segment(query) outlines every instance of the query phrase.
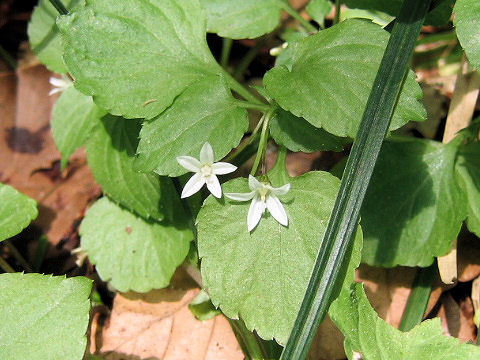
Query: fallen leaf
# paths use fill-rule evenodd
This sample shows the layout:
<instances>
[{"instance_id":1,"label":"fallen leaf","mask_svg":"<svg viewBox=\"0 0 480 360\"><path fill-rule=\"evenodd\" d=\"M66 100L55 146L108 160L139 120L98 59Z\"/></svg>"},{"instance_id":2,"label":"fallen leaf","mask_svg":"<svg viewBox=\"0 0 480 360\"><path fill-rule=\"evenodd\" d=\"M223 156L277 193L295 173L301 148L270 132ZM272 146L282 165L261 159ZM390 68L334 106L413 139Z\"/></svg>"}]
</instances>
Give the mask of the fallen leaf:
<instances>
[{"instance_id":1,"label":"fallen leaf","mask_svg":"<svg viewBox=\"0 0 480 360\"><path fill-rule=\"evenodd\" d=\"M450 293L446 292L442 296L440 300L441 304L437 316L441 318L441 324L444 334L458 338L461 342L472 341L476 341L475 331L476 331L473 319L473 313L474 313L472 301L469 297L463 298L457 303Z\"/></svg>"},{"instance_id":2,"label":"fallen leaf","mask_svg":"<svg viewBox=\"0 0 480 360\"><path fill-rule=\"evenodd\" d=\"M40 214L34 223L40 227L51 243L55 245L72 232L73 224L82 217L87 204L98 196L100 192L88 168L83 151L79 151L74 154L67 169L62 173L59 168L59 154L50 133L50 114L55 98L47 95L51 87L48 80L53 74L41 65L22 66L15 72L7 72L0 74L0 112L2 136L0 140L0 181L9 184L37 201Z\"/></svg>"},{"instance_id":3,"label":"fallen leaf","mask_svg":"<svg viewBox=\"0 0 480 360\"><path fill-rule=\"evenodd\" d=\"M480 275L480 249L478 245L478 238L474 235L470 233L462 231L458 238L458 248L457 252L458 262L458 281L462 282L466 282L471 281L476 278Z\"/></svg>"},{"instance_id":4,"label":"fallen leaf","mask_svg":"<svg viewBox=\"0 0 480 360\"><path fill-rule=\"evenodd\" d=\"M243 359L244 355L226 318L220 315L206 321L198 321L189 310L188 305L198 293L199 289L193 281L187 279L177 272L171 286L165 289L155 290L142 294L132 292L116 294L111 315L103 327L101 337L98 336L98 324L94 324L97 337L91 337L92 344L89 349L96 349L96 354L100 355L107 360L131 360L135 359L164 360L238 360Z\"/></svg>"}]
</instances>

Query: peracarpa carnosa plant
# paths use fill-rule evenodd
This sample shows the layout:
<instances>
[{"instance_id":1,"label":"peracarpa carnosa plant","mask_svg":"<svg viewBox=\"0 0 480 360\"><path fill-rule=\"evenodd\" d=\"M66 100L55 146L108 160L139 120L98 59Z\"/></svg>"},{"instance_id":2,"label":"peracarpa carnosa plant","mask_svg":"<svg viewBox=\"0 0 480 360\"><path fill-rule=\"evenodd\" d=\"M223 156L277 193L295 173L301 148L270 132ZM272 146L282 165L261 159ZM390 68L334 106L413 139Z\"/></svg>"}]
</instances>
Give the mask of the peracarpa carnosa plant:
<instances>
[{"instance_id":1,"label":"peracarpa carnosa plant","mask_svg":"<svg viewBox=\"0 0 480 360\"><path fill-rule=\"evenodd\" d=\"M305 0L302 16L287 0L41 0L30 21L29 32L32 51L56 75L52 77L52 94L59 93L51 116L51 129L64 167L77 147L85 146L89 166L104 195L89 208L80 226L80 250L114 292L144 292L167 287L176 268L182 265L199 274L204 299L239 325L246 358L278 358L291 333L331 216L340 216L334 208L344 164L343 160L330 171L312 171L291 178L284 165L288 152L348 152L365 127L361 115L367 113L378 85L390 83L382 58L416 43L438 49L425 55L416 50L413 64L444 72L465 69L470 77L480 68L480 2L476 0L418 0L410 12L424 12L410 24L402 22L412 1L366 0ZM402 75L386 121L389 130L378 157L372 156L368 190L361 202L360 221L346 256L324 272L331 277L335 295L328 299L328 314L345 337L345 354L350 359L480 359L480 349L442 335L438 319L421 322L429 292L427 285L425 301L409 303L404 313L405 321L399 331L380 319L366 297L361 284L354 284L354 271L361 262L380 267L406 266L432 269L437 258L444 275L443 256L450 252L463 223L474 235L480 235L480 148L473 106L459 102L472 110L448 117L444 138L424 133L417 123L427 120L421 88L413 69L392 69ZM59 331L68 315L71 331L64 331L58 343L49 343L35 359L81 359L84 353L90 281L84 278L67 279L31 274L1 274L0 299L9 324L19 317L41 318L40 313L63 306L52 322L31 324L26 334L16 325L0 336L0 355L6 359L20 359L19 338L26 346L38 343L49 334L38 327ZM22 230L36 214L35 205L9 187L1 187L1 203L10 206L23 200L32 208L12 230L6 230L13 222L0 222L2 240ZM243 80L248 63L265 47L269 47L274 64L254 86ZM62 301L52 304L43 300L19 309L14 301L49 287L62 293ZM236 69L228 54L243 39L258 39ZM222 54L213 55L208 45L222 40ZM267 170L266 159L276 153L276 164ZM404 36L405 44L389 42L390 36ZM345 172L360 171L353 159ZM429 25L429 32L418 34L421 24ZM402 29L419 29L400 35ZM340 193L353 184L343 184Z\"/></svg>"}]
</instances>

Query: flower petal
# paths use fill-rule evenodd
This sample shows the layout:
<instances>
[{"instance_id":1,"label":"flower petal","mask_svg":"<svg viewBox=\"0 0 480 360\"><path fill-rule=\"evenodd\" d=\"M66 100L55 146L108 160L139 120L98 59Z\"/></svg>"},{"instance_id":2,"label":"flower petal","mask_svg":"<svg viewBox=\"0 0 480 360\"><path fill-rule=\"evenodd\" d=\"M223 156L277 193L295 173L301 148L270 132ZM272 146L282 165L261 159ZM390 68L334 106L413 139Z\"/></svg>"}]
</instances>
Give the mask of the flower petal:
<instances>
[{"instance_id":1,"label":"flower petal","mask_svg":"<svg viewBox=\"0 0 480 360\"><path fill-rule=\"evenodd\" d=\"M235 171L237 168L236 166L226 162L217 162L212 165L213 173L218 175L222 175L230 173Z\"/></svg>"},{"instance_id":2,"label":"flower petal","mask_svg":"<svg viewBox=\"0 0 480 360\"><path fill-rule=\"evenodd\" d=\"M57 87L65 87L66 85L66 81L62 78L50 77L49 79L49 83L54 86Z\"/></svg>"},{"instance_id":3,"label":"flower petal","mask_svg":"<svg viewBox=\"0 0 480 360\"><path fill-rule=\"evenodd\" d=\"M207 164L212 165L214 161L214 155L213 150L211 146L207 141L203 146L200 152L200 162L203 164Z\"/></svg>"},{"instance_id":4,"label":"flower petal","mask_svg":"<svg viewBox=\"0 0 480 360\"><path fill-rule=\"evenodd\" d=\"M279 196L284 195L289 192L290 188L290 184L287 184L277 188L273 188L273 187L270 189L273 194Z\"/></svg>"},{"instance_id":5,"label":"flower petal","mask_svg":"<svg viewBox=\"0 0 480 360\"><path fill-rule=\"evenodd\" d=\"M281 225L286 226L288 225L288 218L285 210L282 204L277 197L273 195L269 195L266 199L266 206L268 209L270 213Z\"/></svg>"},{"instance_id":6,"label":"flower petal","mask_svg":"<svg viewBox=\"0 0 480 360\"><path fill-rule=\"evenodd\" d=\"M225 193L225 196L230 199L236 201L248 201L252 199L255 196L256 192L254 191L247 193Z\"/></svg>"},{"instance_id":7,"label":"flower petal","mask_svg":"<svg viewBox=\"0 0 480 360\"><path fill-rule=\"evenodd\" d=\"M56 87L55 87L51 89L48 94L50 96L60 92L64 90L63 89Z\"/></svg>"},{"instance_id":8,"label":"flower petal","mask_svg":"<svg viewBox=\"0 0 480 360\"><path fill-rule=\"evenodd\" d=\"M191 177L185 185L182 192L181 197L181 198L185 198L190 196L199 191L205 183L206 181L204 177L201 174L197 173Z\"/></svg>"},{"instance_id":9,"label":"flower petal","mask_svg":"<svg viewBox=\"0 0 480 360\"><path fill-rule=\"evenodd\" d=\"M257 196L255 196L252 200L251 205L250 205L247 217L247 228L249 232L253 230L256 227L260 220L265 210L266 206L265 202L264 202Z\"/></svg>"},{"instance_id":10,"label":"flower petal","mask_svg":"<svg viewBox=\"0 0 480 360\"><path fill-rule=\"evenodd\" d=\"M261 189L264 185L260 182L254 177L251 175L249 175L248 184L249 182L249 187L252 191L254 190Z\"/></svg>"},{"instance_id":11,"label":"flower petal","mask_svg":"<svg viewBox=\"0 0 480 360\"><path fill-rule=\"evenodd\" d=\"M206 180L207 187L208 189L212 194L214 196L217 198L221 198L222 194L222 190L218 179L215 175L210 175Z\"/></svg>"},{"instance_id":12,"label":"flower petal","mask_svg":"<svg viewBox=\"0 0 480 360\"><path fill-rule=\"evenodd\" d=\"M178 156L176 159L179 164L186 169L192 172L199 172L201 167L201 162L196 159L190 156Z\"/></svg>"}]
</instances>

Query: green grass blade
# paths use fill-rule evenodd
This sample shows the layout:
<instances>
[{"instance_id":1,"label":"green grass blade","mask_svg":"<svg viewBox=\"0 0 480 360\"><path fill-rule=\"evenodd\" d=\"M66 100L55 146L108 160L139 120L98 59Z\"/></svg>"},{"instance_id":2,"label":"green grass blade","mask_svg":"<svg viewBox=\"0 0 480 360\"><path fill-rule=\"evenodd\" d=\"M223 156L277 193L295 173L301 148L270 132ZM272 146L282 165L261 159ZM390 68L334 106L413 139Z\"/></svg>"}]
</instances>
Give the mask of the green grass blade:
<instances>
[{"instance_id":1,"label":"green grass blade","mask_svg":"<svg viewBox=\"0 0 480 360\"><path fill-rule=\"evenodd\" d=\"M50 2L56 9L59 13L61 15L67 15L68 13L68 11L60 0L50 0Z\"/></svg>"},{"instance_id":2,"label":"green grass blade","mask_svg":"<svg viewBox=\"0 0 480 360\"><path fill-rule=\"evenodd\" d=\"M345 256L351 245L354 233L358 222L360 209L384 138L390 123L402 87L408 64L431 0L404 0L402 8L395 24L368 100L356 140L347 163L331 218L327 227L301 307L290 336L281 358L283 360L304 359L320 321L324 318L331 302L336 295L335 290L343 271Z\"/></svg>"},{"instance_id":3,"label":"green grass blade","mask_svg":"<svg viewBox=\"0 0 480 360\"><path fill-rule=\"evenodd\" d=\"M436 272L437 265L435 263L428 267L418 269L404 310L402 316L398 329L402 331L408 331L417 325L422 321L427 304L431 293L432 285Z\"/></svg>"}]
</instances>

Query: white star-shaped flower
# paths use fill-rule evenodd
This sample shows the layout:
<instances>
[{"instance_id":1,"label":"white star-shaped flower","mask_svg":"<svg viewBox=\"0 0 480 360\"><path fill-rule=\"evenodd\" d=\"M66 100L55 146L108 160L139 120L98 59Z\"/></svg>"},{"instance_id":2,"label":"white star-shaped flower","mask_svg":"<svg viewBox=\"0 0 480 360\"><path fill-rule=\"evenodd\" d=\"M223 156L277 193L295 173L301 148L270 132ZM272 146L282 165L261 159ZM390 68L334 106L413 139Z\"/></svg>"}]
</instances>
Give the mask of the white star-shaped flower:
<instances>
[{"instance_id":1,"label":"white star-shaped flower","mask_svg":"<svg viewBox=\"0 0 480 360\"><path fill-rule=\"evenodd\" d=\"M181 195L181 198L189 197L200 190L205 183L208 189L215 197L220 198L222 194L220 183L216 175L222 175L230 173L236 170L238 167L226 162L220 162L214 163L214 155L213 150L210 144L207 141L203 146L200 152L200 161L190 156L180 156L176 158L179 164L186 169L195 173L185 185Z\"/></svg>"},{"instance_id":2,"label":"white star-shaped flower","mask_svg":"<svg viewBox=\"0 0 480 360\"><path fill-rule=\"evenodd\" d=\"M50 91L49 94L50 96L57 93L65 91L68 87L72 86L73 84L71 80L64 76L61 78L50 77L49 81L50 83L53 87Z\"/></svg>"},{"instance_id":3,"label":"white star-shaped flower","mask_svg":"<svg viewBox=\"0 0 480 360\"><path fill-rule=\"evenodd\" d=\"M247 217L247 228L250 233L257 225L266 209L268 209L270 213L281 225L286 226L288 225L288 218L284 208L277 196L285 195L290 189L290 183L274 189L270 184L261 182L250 175L248 181L251 192L247 193L226 193L225 196L236 201L247 201L252 200Z\"/></svg>"}]
</instances>

